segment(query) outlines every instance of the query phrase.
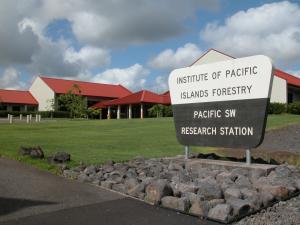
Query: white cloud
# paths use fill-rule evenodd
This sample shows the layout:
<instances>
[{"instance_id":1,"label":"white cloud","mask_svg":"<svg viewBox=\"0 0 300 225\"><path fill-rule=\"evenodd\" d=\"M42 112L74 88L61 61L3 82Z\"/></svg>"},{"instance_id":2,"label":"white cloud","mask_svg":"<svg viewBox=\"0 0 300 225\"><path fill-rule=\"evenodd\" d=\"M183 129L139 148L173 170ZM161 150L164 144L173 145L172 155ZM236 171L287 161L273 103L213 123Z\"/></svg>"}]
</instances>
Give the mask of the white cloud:
<instances>
[{"instance_id":1,"label":"white cloud","mask_svg":"<svg viewBox=\"0 0 300 225\"><path fill-rule=\"evenodd\" d=\"M99 48L90 46L86 46L77 51L75 51L72 47L67 49L65 53L64 59L68 62L71 63L81 63L85 65L88 68L100 67L108 65L110 62L110 55L108 50L106 50Z\"/></svg>"},{"instance_id":2,"label":"white cloud","mask_svg":"<svg viewBox=\"0 0 300 225\"><path fill-rule=\"evenodd\" d=\"M159 41L182 34L186 29L184 22L189 18L190 19L194 17L197 10L201 8L206 8L213 9L217 8L219 4L219 0L191 0L187 5L185 1L179 0L151 1L147 0L113 1L109 0L99 2L95 0L93 1L86 1L84 6L76 4L82 8L74 8L72 13L67 17L72 23L74 33L79 40L93 45L114 47L119 46L125 46L129 44L138 44Z\"/></svg>"},{"instance_id":3,"label":"white cloud","mask_svg":"<svg viewBox=\"0 0 300 225\"><path fill-rule=\"evenodd\" d=\"M2 75L0 75L0 88L11 89L21 89L25 87L25 83L20 80L20 75L16 69L12 67L9 67L4 70Z\"/></svg>"},{"instance_id":4,"label":"white cloud","mask_svg":"<svg viewBox=\"0 0 300 225\"><path fill-rule=\"evenodd\" d=\"M20 68L33 75L40 74L79 78L92 76L91 69L107 66L110 62L110 49L136 44L151 43L178 36L187 30L187 20L192 21L196 17L196 13L201 9L216 10L219 6L219 0L191 0L188 4L181 0L166 0L162 1L156 0L151 1L145 0L116 1L106 0L101 1L95 0L44 0L40 1L36 0L21 1L15 0L2 0L0 10L0 68L14 67ZM81 49L77 50L70 40L48 37L47 29L49 24L58 20L70 21L71 31ZM139 80L139 86L142 86L143 80Z\"/></svg>"},{"instance_id":5,"label":"white cloud","mask_svg":"<svg viewBox=\"0 0 300 225\"><path fill-rule=\"evenodd\" d=\"M191 43L187 43L182 47L180 47L175 51L171 49L167 49L158 54L158 55L151 60L150 60L149 64L152 68L161 69L165 69L169 70L177 68L184 67L191 65L202 53L202 52L196 45Z\"/></svg>"},{"instance_id":6,"label":"white cloud","mask_svg":"<svg viewBox=\"0 0 300 225\"><path fill-rule=\"evenodd\" d=\"M106 83L121 84L127 88L131 89L132 90L137 90L145 87L146 81L146 79L149 74L149 70L145 69L142 65L138 64L135 64L130 67L121 69L122 68L117 68L109 69L103 72L98 74L92 78L92 81L95 82Z\"/></svg>"},{"instance_id":7,"label":"white cloud","mask_svg":"<svg viewBox=\"0 0 300 225\"><path fill-rule=\"evenodd\" d=\"M112 47L121 46L126 46L129 44L136 44L152 42L163 40L182 34L186 29L186 19L193 19L199 9L204 9L215 10L219 8L219 0L190 0L187 5L185 1L179 0L166 0L162 1L156 0L136 0L118 1L104 0L100 1L96 0L88 0L84 1L78 0L45 0L41 2L29 1L28 5L31 4L31 8L24 6L28 10L27 14L30 19L34 20L44 27L51 21L55 19L66 19L71 22L73 31L78 40L89 45L95 45L99 47L108 46Z\"/></svg>"},{"instance_id":8,"label":"white cloud","mask_svg":"<svg viewBox=\"0 0 300 225\"><path fill-rule=\"evenodd\" d=\"M246 11L240 11L231 16L226 19L224 24L210 23L200 33L201 38L205 41L212 47L233 55L237 57L258 54L265 54L274 59L276 63L284 64L286 65L300 60L300 8L298 4L285 1L281 2L266 4L256 8L251 8Z\"/></svg>"},{"instance_id":9,"label":"white cloud","mask_svg":"<svg viewBox=\"0 0 300 225\"><path fill-rule=\"evenodd\" d=\"M154 84L150 89L157 93L162 93L168 90L169 89L168 85L168 81L167 76L157 76L155 79Z\"/></svg>"}]
</instances>

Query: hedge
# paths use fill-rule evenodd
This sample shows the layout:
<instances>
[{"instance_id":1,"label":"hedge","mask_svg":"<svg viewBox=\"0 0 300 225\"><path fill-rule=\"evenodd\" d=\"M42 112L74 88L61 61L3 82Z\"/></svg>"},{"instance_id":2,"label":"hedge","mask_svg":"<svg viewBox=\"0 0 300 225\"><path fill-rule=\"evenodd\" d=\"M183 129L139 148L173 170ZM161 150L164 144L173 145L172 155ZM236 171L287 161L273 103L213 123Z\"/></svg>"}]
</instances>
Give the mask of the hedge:
<instances>
[{"instance_id":1,"label":"hedge","mask_svg":"<svg viewBox=\"0 0 300 225\"><path fill-rule=\"evenodd\" d=\"M268 106L268 114L281 114L286 112L286 105L285 103L281 103L273 102L275 103L270 103Z\"/></svg>"},{"instance_id":2,"label":"hedge","mask_svg":"<svg viewBox=\"0 0 300 225\"><path fill-rule=\"evenodd\" d=\"M292 102L294 103L289 103L287 108L287 112L293 114L300 114L300 102Z\"/></svg>"},{"instance_id":3,"label":"hedge","mask_svg":"<svg viewBox=\"0 0 300 225\"><path fill-rule=\"evenodd\" d=\"M42 111L38 112L36 111L32 112L28 111L29 112L21 111L2 111L4 110L0 111L0 117L7 117L8 114L18 117L21 113L24 116L30 115L35 116L36 114L40 114L42 118L52 118L50 117L57 118L70 118L70 113L65 111Z\"/></svg>"}]
</instances>

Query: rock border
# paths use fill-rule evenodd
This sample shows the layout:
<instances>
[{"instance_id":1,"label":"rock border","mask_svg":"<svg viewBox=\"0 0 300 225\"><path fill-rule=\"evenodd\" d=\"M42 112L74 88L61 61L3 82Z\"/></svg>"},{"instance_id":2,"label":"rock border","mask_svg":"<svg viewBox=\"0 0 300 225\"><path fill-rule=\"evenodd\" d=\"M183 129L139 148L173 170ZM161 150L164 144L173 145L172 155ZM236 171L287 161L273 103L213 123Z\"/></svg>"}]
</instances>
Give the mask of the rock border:
<instances>
[{"instance_id":1,"label":"rock border","mask_svg":"<svg viewBox=\"0 0 300 225\"><path fill-rule=\"evenodd\" d=\"M81 182L91 183L102 187L106 189L115 191L151 204L175 210L179 212L195 216L199 216L209 220L225 223L237 221L244 217L258 212L277 203L291 198L298 194L300 190L300 167L285 165L280 165L268 172L260 170L250 170L243 168L207 168L205 167L192 170L182 156L178 157L153 159L145 159L140 157L124 163L115 163L111 161L101 165L79 166L75 168L66 169L62 172L64 176L72 179L76 179Z\"/></svg>"}]
</instances>

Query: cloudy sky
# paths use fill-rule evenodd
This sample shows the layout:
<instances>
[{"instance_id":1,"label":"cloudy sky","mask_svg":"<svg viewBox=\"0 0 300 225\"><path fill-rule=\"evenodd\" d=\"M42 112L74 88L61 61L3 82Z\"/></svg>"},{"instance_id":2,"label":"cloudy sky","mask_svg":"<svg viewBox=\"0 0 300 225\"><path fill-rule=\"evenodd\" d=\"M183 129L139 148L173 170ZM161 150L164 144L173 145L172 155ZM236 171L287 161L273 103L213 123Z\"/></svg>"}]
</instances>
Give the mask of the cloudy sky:
<instances>
[{"instance_id":1,"label":"cloudy sky","mask_svg":"<svg viewBox=\"0 0 300 225\"><path fill-rule=\"evenodd\" d=\"M97 82L122 84L132 90L149 89L159 92L168 89L166 80L172 69L189 65L209 48L214 48L236 57L264 54L272 58L276 67L300 76L300 1L284 1L254 0L250 1L226 0L83 0L0 0L0 88L19 89L27 89L37 75L51 76Z\"/></svg>"}]
</instances>

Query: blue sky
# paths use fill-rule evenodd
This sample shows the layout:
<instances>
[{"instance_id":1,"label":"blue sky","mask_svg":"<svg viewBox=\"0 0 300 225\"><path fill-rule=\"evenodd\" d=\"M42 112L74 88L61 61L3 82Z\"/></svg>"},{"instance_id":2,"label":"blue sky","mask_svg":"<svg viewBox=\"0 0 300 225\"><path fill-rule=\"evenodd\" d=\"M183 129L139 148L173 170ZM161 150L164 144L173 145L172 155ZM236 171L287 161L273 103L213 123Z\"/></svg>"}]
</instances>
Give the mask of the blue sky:
<instances>
[{"instance_id":1,"label":"blue sky","mask_svg":"<svg viewBox=\"0 0 300 225\"><path fill-rule=\"evenodd\" d=\"M269 1L254 0L248 1L230 0L193 0L189 1L177 0L128 0L104 1L89 0L85 1L71 0L18 1L18 5L14 0L5 0L1 2L0 17L0 42L0 88L21 89L27 89L34 78L40 74L70 79L76 79L95 82L114 83L119 83L133 90L150 89L159 92L169 89L166 82L168 75L172 69L189 65L209 48L214 48L237 57L259 54L265 54L273 59L275 66L295 75L300 75L300 1Z\"/></svg>"}]
</instances>

